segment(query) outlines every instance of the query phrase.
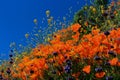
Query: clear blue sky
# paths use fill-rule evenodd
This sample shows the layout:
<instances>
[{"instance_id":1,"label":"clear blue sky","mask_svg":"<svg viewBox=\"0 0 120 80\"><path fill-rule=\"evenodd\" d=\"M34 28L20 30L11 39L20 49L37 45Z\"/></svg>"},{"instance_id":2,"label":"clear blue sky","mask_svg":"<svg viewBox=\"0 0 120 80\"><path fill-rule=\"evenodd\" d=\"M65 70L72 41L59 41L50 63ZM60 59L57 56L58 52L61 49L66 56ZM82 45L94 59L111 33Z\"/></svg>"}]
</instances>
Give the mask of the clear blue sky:
<instances>
[{"instance_id":1,"label":"clear blue sky","mask_svg":"<svg viewBox=\"0 0 120 80\"><path fill-rule=\"evenodd\" d=\"M0 54L2 55L1 57L5 59L8 58L8 54L10 49L9 46L10 43L13 42L17 42L15 43L20 44L24 43L24 39L22 43L22 39L24 38L25 33L30 32L31 32L34 26L33 19L36 18L37 18L40 23L42 19L44 16L45 18L45 12L46 10L50 10L51 11L51 15L57 18L58 16L62 17L67 15L64 15L69 12L68 8L72 7L72 13L73 13L78 10L79 10L81 6L85 5L85 4L84 0L4 0L0 0ZM76 3L79 1L79 5ZM73 16L73 14L70 15ZM42 25L44 24L39 24Z\"/></svg>"}]
</instances>

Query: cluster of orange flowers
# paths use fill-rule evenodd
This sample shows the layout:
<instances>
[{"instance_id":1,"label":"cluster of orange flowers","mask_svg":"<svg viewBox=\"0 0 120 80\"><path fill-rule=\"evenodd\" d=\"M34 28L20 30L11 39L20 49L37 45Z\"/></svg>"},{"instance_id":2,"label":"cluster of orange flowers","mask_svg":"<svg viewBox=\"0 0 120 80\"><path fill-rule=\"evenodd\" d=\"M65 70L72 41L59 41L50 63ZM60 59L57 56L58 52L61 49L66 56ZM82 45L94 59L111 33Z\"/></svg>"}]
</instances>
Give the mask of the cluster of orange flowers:
<instances>
[{"instance_id":1,"label":"cluster of orange flowers","mask_svg":"<svg viewBox=\"0 0 120 80\"><path fill-rule=\"evenodd\" d=\"M27 80L28 78L31 80L35 80L44 79L45 75L44 76L45 71L49 71L53 68L61 66L62 67L64 73L64 67L66 60L76 61L77 64L81 63L81 64L85 62L84 59L88 59L88 60L82 68L81 71L82 71L87 74L90 74L91 72L92 65L95 64L95 63L98 65L104 64L103 59L105 58L111 66L116 66L120 67L119 55L120 53L120 28L114 29L110 30L112 31L100 32L100 30L98 29L93 29L91 33L83 36L81 39L80 34L80 30L81 26L80 25L76 23L66 29L63 29L59 31L54 35L52 40L49 41L49 44L44 45L42 44L39 45L35 48L32 51L28 56L24 56L19 62L20 63L14 63L10 68L11 70L11 76L14 78L22 78L22 80ZM97 72L94 74L96 78L101 78L105 76L106 74L105 70L100 72ZM76 80L78 80L78 78L81 74L79 71L78 72L72 73L72 76L76 78ZM68 34L67 32L72 32L71 38L71 39L64 41L62 41L63 38L67 38ZM56 74L61 75L63 74L58 70L56 73ZM95 57L97 56L99 60L97 60L98 62L96 63L96 62ZM6 76L4 75L6 74L2 73L3 76ZM15 64L17 65L19 65L14 67ZM67 35L62 35L65 34Z\"/></svg>"}]
</instances>

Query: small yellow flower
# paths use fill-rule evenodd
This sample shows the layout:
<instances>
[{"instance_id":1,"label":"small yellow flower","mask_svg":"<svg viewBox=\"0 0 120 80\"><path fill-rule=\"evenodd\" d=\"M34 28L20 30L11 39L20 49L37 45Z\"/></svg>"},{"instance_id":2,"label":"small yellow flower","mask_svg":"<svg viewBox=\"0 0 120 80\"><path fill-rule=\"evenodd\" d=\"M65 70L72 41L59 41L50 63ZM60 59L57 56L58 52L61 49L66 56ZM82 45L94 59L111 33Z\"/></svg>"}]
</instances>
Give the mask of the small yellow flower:
<instances>
[{"instance_id":1,"label":"small yellow flower","mask_svg":"<svg viewBox=\"0 0 120 80\"><path fill-rule=\"evenodd\" d=\"M107 20L107 23L110 24L111 24L110 20Z\"/></svg>"},{"instance_id":2,"label":"small yellow flower","mask_svg":"<svg viewBox=\"0 0 120 80\"><path fill-rule=\"evenodd\" d=\"M38 37L40 35L38 34L34 34L34 36Z\"/></svg>"},{"instance_id":3,"label":"small yellow flower","mask_svg":"<svg viewBox=\"0 0 120 80\"><path fill-rule=\"evenodd\" d=\"M84 9L87 10L87 6L85 6Z\"/></svg>"},{"instance_id":4,"label":"small yellow flower","mask_svg":"<svg viewBox=\"0 0 120 80\"><path fill-rule=\"evenodd\" d=\"M104 12L103 8L101 11L102 15Z\"/></svg>"},{"instance_id":5,"label":"small yellow flower","mask_svg":"<svg viewBox=\"0 0 120 80\"><path fill-rule=\"evenodd\" d=\"M90 9L93 9L93 6L90 6Z\"/></svg>"},{"instance_id":6,"label":"small yellow flower","mask_svg":"<svg viewBox=\"0 0 120 80\"><path fill-rule=\"evenodd\" d=\"M47 41L50 41L50 38L48 36Z\"/></svg>"},{"instance_id":7,"label":"small yellow flower","mask_svg":"<svg viewBox=\"0 0 120 80\"><path fill-rule=\"evenodd\" d=\"M100 8L103 9L103 5L101 5Z\"/></svg>"},{"instance_id":8,"label":"small yellow flower","mask_svg":"<svg viewBox=\"0 0 120 80\"><path fill-rule=\"evenodd\" d=\"M29 36L28 32L27 34L26 32L25 37L28 38Z\"/></svg>"},{"instance_id":9,"label":"small yellow flower","mask_svg":"<svg viewBox=\"0 0 120 80\"><path fill-rule=\"evenodd\" d=\"M48 18L50 14L50 10L46 10L46 14Z\"/></svg>"},{"instance_id":10,"label":"small yellow flower","mask_svg":"<svg viewBox=\"0 0 120 80\"><path fill-rule=\"evenodd\" d=\"M51 23L51 19L47 19L49 25Z\"/></svg>"},{"instance_id":11,"label":"small yellow flower","mask_svg":"<svg viewBox=\"0 0 120 80\"><path fill-rule=\"evenodd\" d=\"M115 16L118 16L118 13L116 13Z\"/></svg>"},{"instance_id":12,"label":"small yellow flower","mask_svg":"<svg viewBox=\"0 0 120 80\"><path fill-rule=\"evenodd\" d=\"M35 19L32 21L36 24L37 23L37 19Z\"/></svg>"},{"instance_id":13,"label":"small yellow flower","mask_svg":"<svg viewBox=\"0 0 120 80\"><path fill-rule=\"evenodd\" d=\"M95 12L96 12L96 8L93 8L92 11Z\"/></svg>"}]
</instances>

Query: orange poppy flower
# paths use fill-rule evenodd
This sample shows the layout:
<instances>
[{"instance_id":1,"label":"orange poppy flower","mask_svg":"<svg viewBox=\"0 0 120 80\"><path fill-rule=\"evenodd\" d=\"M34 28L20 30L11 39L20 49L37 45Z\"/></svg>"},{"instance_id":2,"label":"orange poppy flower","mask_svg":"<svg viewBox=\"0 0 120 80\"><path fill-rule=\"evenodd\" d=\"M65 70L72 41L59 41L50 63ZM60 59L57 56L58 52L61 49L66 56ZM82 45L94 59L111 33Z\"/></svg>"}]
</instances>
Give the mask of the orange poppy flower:
<instances>
[{"instance_id":1,"label":"orange poppy flower","mask_svg":"<svg viewBox=\"0 0 120 80\"><path fill-rule=\"evenodd\" d=\"M96 78L103 78L105 76L105 72L99 72L95 74Z\"/></svg>"},{"instance_id":2,"label":"orange poppy flower","mask_svg":"<svg viewBox=\"0 0 120 80\"><path fill-rule=\"evenodd\" d=\"M117 5L120 5L120 1L119 2L118 0Z\"/></svg>"},{"instance_id":3,"label":"orange poppy flower","mask_svg":"<svg viewBox=\"0 0 120 80\"><path fill-rule=\"evenodd\" d=\"M76 34L71 37L78 41L80 33L79 35L79 32L76 33Z\"/></svg>"},{"instance_id":4,"label":"orange poppy flower","mask_svg":"<svg viewBox=\"0 0 120 80\"><path fill-rule=\"evenodd\" d=\"M63 55L61 54L59 54L57 58L56 56L56 60L57 60L59 65L63 65L62 64L64 61L65 60Z\"/></svg>"},{"instance_id":5,"label":"orange poppy flower","mask_svg":"<svg viewBox=\"0 0 120 80\"><path fill-rule=\"evenodd\" d=\"M92 33L94 35L98 35L100 31L99 29L95 29L95 31L93 28Z\"/></svg>"},{"instance_id":6,"label":"orange poppy flower","mask_svg":"<svg viewBox=\"0 0 120 80\"><path fill-rule=\"evenodd\" d=\"M20 76L16 73L14 73L13 72L12 77L17 78Z\"/></svg>"},{"instance_id":7,"label":"orange poppy flower","mask_svg":"<svg viewBox=\"0 0 120 80\"><path fill-rule=\"evenodd\" d=\"M111 3L111 6L114 6L115 4L115 2L113 0Z\"/></svg>"},{"instance_id":8,"label":"orange poppy flower","mask_svg":"<svg viewBox=\"0 0 120 80\"><path fill-rule=\"evenodd\" d=\"M116 9L113 13L116 14L117 14L117 13Z\"/></svg>"},{"instance_id":9,"label":"orange poppy flower","mask_svg":"<svg viewBox=\"0 0 120 80\"><path fill-rule=\"evenodd\" d=\"M37 77L39 76L36 74L32 74L30 77L31 80L38 80Z\"/></svg>"},{"instance_id":10,"label":"orange poppy flower","mask_svg":"<svg viewBox=\"0 0 120 80\"><path fill-rule=\"evenodd\" d=\"M75 24L74 24L71 26L73 31L73 32L77 32L81 26L81 25L77 23Z\"/></svg>"},{"instance_id":11,"label":"orange poppy flower","mask_svg":"<svg viewBox=\"0 0 120 80\"><path fill-rule=\"evenodd\" d=\"M118 61L117 66L120 66L120 61Z\"/></svg>"},{"instance_id":12,"label":"orange poppy flower","mask_svg":"<svg viewBox=\"0 0 120 80\"><path fill-rule=\"evenodd\" d=\"M91 66L89 65L85 66L82 70L84 72L88 74L90 73L91 69L90 70Z\"/></svg>"},{"instance_id":13,"label":"orange poppy flower","mask_svg":"<svg viewBox=\"0 0 120 80\"><path fill-rule=\"evenodd\" d=\"M22 62L26 62L30 61L29 57L25 56L22 60L24 61Z\"/></svg>"},{"instance_id":14,"label":"orange poppy flower","mask_svg":"<svg viewBox=\"0 0 120 80\"><path fill-rule=\"evenodd\" d=\"M79 80L78 77L80 76L80 72L78 72L71 75L77 79L75 80Z\"/></svg>"},{"instance_id":15,"label":"orange poppy flower","mask_svg":"<svg viewBox=\"0 0 120 80\"><path fill-rule=\"evenodd\" d=\"M21 72L20 75L22 79L22 80L26 80L26 76L25 72Z\"/></svg>"},{"instance_id":16,"label":"orange poppy flower","mask_svg":"<svg viewBox=\"0 0 120 80\"><path fill-rule=\"evenodd\" d=\"M25 65L23 63L19 63L18 65L21 69L24 68Z\"/></svg>"},{"instance_id":17,"label":"orange poppy flower","mask_svg":"<svg viewBox=\"0 0 120 80\"><path fill-rule=\"evenodd\" d=\"M117 65L118 59L119 58L113 58L113 59L109 61L110 65L114 66Z\"/></svg>"}]
</instances>

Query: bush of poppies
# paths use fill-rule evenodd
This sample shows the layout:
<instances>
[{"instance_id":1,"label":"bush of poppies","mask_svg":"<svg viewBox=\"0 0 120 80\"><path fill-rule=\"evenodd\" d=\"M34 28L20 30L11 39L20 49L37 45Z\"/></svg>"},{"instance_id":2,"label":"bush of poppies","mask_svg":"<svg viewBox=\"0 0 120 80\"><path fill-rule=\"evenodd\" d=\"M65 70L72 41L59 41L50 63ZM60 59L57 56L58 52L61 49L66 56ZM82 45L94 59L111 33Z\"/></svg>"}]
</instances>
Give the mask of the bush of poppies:
<instances>
[{"instance_id":1,"label":"bush of poppies","mask_svg":"<svg viewBox=\"0 0 120 80\"><path fill-rule=\"evenodd\" d=\"M105 0L100 0L100 2L97 2L97 0L95 0L94 5L90 5L90 7L86 6L75 15L75 21L73 24L66 28L59 30L53 34L52 33L49 39L47 39L47 44L38 44L35 48L31 48L30 50L22 52L21 54L13 55L15 53L12 49L10 54L9 57L10 57L9 61L5 61L1 64L0 69L0 80L119 80L120 78L120 32L119 23L120 15L119 11L120 1L114 2L113 0L109 6L107 2L102 2ZM88 11L87 13L85 12ZM89 20L92 19L94 20Z\"/></svg>"}]
</instances>

